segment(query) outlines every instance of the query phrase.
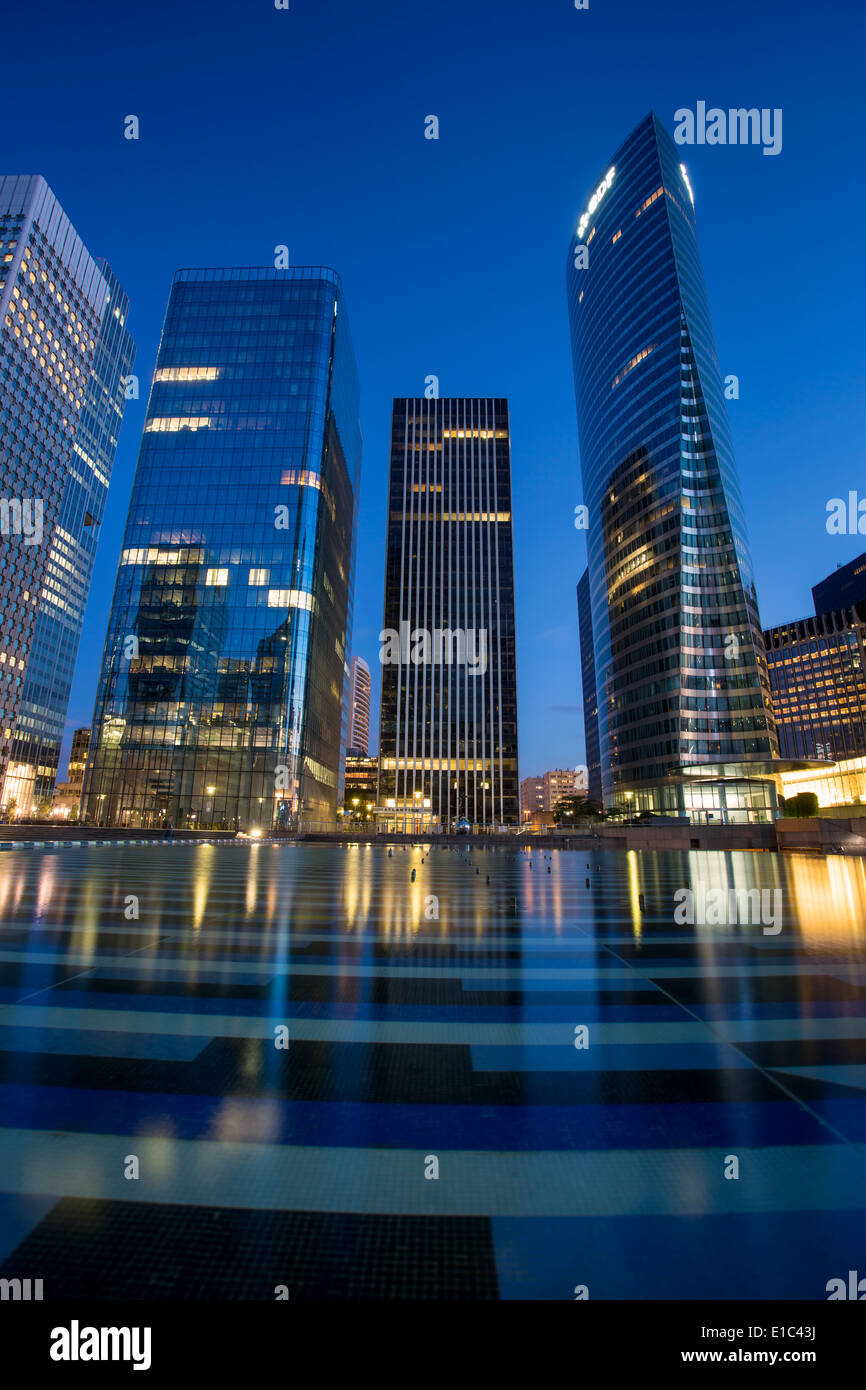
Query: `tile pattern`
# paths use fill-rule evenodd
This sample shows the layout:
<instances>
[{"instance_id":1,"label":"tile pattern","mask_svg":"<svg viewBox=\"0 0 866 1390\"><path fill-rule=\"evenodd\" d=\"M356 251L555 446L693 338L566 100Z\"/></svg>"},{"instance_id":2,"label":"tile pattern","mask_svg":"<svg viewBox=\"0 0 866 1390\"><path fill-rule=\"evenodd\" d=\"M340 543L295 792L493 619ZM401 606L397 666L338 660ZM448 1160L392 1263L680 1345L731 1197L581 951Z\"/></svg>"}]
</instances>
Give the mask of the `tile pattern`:
<instances>
[{"instance_id":1,"label":"tile pattern","mask_svg":"<svg viewBox=\"0 0 866 1390\"><path fill-rule=\"evenodd\" d=\"M866 1263L866 867L862 862L712 853L609 855L294 845L119 845L19 848L0 853L0 1277L42 1277L47 1296L273 1299L278 1284L294 1298L571 1298L582 1283L594 1298L825 1298L826 1281ZM674 892L700 882L782 890L782 932L766 935L761 925L676 926ZM128 894L137 896L139 916L125 919ZM577 1027L588 1028L588 1048L574 1047ZM286 1025L289 1048L275 1046L275 1030ZM740 1177L724 1177L735 1156ZM134 1155L140 1177L125 1177Z\"/></svg>"}]
</instances>

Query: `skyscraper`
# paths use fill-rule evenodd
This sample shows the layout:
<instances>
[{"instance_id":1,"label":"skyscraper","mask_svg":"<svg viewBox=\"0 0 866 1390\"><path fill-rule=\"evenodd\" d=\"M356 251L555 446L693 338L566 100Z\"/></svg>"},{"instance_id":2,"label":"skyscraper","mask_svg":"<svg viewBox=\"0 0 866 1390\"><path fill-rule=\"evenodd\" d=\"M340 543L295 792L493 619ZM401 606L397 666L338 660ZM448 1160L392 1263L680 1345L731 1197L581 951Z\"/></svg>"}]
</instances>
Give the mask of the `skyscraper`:
<instances>
[{"instance_id":1,"label":"skyscraper","mask_svg":"<svg viewBox=\"0 0 866 1390\"><path fill-rule=\"evenodd\" d=\"M812 593L815 611L818 615L835 610L848 608L854 604L866 602L866 552L843 566L839 566L834 572L812 588Z\"/></svg>"},{"instance_id":2,"label":"skyscraper","mask_svg":"<svg viewBox=\"0 0 866 1390\"><path fill-rule=\"evenodd\" d=\"M350 671L349 717L348 730L348 749L357 755L366 757L368 753L370 714L371 684L370 668L364 659L356 655L352 657Z\"/></svg>"},{"instance_id":3,"label":"skyscraper","mask_svg":"<svg viewBox=\"0 0 866 1390\"><path fill-rule=\"evenodd\" d=\"M857 604L780 625L764 632L773 700L782 755L787 758L844 759L866 756L866 600Z\"/></svg>"},{"instance_id":4,"label":"skyscraper","mask_svg":"<svg viewBox=\"0 0 866 1390\"><path fill-rule=\"evenodd\" d=\"M253 829L334 822L342 756L341 737L346 699L360 449L357 375L340 280L329 268L203 269L177 271L170 293L146 419L110 620L96 706L83 806L89 821L126 825Z\"/></svg>"},{"instance_id":5,"label":"skyscraper","mask_svg":"<svg viewBox=\"0 0 866 1390\"><path fill-rule=\"evenodd\" d=\"M56 778L67 707L96 548L124 408L125 382L133 363L135 347L127 329L128 300L107 263L91 256L42 177L0 177L0 589L0 803L25 811L51 793Z\"/></svg>"},{"instance_id":6,"label":"skyscraper","mask_svg":"<svg viewBox=\"0 0 866 1390\"><path fill-rule=\"evenodd\" d=\"M598 702L595 675L595 662L592 635L592 621L589 584L589 572L585 569L577 588L580 650L581 656L582 692L587 774L587 797L600 809L603 804L603 798L598 727Z\"/></svg>"},{"instance_id":7,"label":"skyscraper","mask_svg":"<svg viewBox=\"0 0 866 1390\"><path fill-rule=\"evenodd\" d=\"M866 759L866 553L835 571L812 588L815 615L777 626L764 633L775 715L782 757L839 760Z\"/></svg>"},{"instance_id":8,"label":"skyscraper","mask_svg":"<svg viewBox=\"0 0 866 1390\"><path fill-rule=\"evenodd\" d=\"M518 823L516 667L509 422L507 402L501 399L395 399L392 418L384 621L380 657L383 665L380 747L380 801L395 827L419 830L426 824L452 825L460 817L482 826Z\"/></svg>"},{"instance_id":9,"label":"skyscraper","mask_svg":"<svg viewBox=\"0 0 866 1390\"><path fill-rule=\"evenodd\" d=\"M676 147L654 114L647 116L616 152L589 193L568 247L567 282L583 484L582 502L588 509L588 581L603 793L606 805L741 820L769 819L776 801L768 770L778 748L769 699L769 684L738 479L697 241L691 188Z\"/></svg>"}]
</instances>

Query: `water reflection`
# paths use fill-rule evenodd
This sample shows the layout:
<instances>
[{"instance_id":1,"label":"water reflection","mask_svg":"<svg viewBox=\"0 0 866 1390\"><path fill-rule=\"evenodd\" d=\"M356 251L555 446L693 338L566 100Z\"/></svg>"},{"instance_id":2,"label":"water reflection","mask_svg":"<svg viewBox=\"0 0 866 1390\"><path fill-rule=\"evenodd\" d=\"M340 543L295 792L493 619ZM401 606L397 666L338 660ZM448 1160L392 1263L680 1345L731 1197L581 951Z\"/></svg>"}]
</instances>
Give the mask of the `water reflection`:
<instances>
[{"instance_id":1,"label":"water reflection","mask_svg":"<svg viewBox=\"0 0 866 1390\"><path fill-rule=\"evenodd\" d=\"M162 1213L195 1203L280 1210L280 1203L304 1202L304 1212L450 1214L436 1205L447 1185L418 1183L417 1154L446 1153L469 1215L494 1218L495 1241L512 1217L556 1218L546 1238L530 1239L525 1221L507 1237L526 1288L556 1289L551 1262L580 1263L611 1297L622 1296L637 1240L664 1296L707 1296L676 1220L706 1221L698 1243L717 1246L722 1267L753 1255L766 1222L798 1214L800 1225L776 1234L780 1282L809 1263L797 1251L820 1238L840 1268L849 1268L847 1238L866 1233L866 1163L857 1147L864 1133L866 1057L866 864L860 859L713 853L593 853L397 847L261 844L216 847L137 846L5 851L0 857L3 950L0 971L0 1141L18 1145L6 1170L36 1193L117 1198L104 1176L139 1141L149 1177L145 1196L122 1191L122 1202L153 1201ZM676 922L678 891L781 893L781 932L767 935L762 921ZM568 1222L618 1217L599 1237L596 1274L586 1224L570 1238ZM719 1180L725 1153L748 1154L748 1183ZM356 1169L328 1153L349 1147L362 1155ZM633 1228L634 1213L674 1224ZM502 1244L497 1250L499 1281L510 1278ZM588 1030L589 1047L574 1047L576 1023ZM129 893L139 897L139 917L124 916ZM98 1244L100 1213L87 1233Z\"/></svg>"},{"instance_id":2,"label":"water reflection","mask_svg":"<svg viewBox=\"0 0 866 1390\"><path fill-rule=\"evenodd\" d=\"M501 918L563 932L570 928L600 936L627 930L637 942L648 927L675 930L676 891L701 886L704 894L779 890L784 904L783 932L793 931L803 943L834 949L860 949L866 924L866 860L852 857L695 852L601 854L450 850L427 844L392 852L366 844L341 847L248 845L244 846L97 848L5 852L0 863L0 910L6 923L49 931L73 925L76 952L92 953L111 916L121 930L128 893L139 895L142 930L193 931L202 938L196 952L203 961L242 940L245 948L269 954L276 942L268 937L282 925L297 937L321 928L323 920L354 940L370 931L395 946L447 936L456 928L482 939ZM697 922L699 932L724 940L753 934L754 921Z\"/></svg>"}]
</instances>

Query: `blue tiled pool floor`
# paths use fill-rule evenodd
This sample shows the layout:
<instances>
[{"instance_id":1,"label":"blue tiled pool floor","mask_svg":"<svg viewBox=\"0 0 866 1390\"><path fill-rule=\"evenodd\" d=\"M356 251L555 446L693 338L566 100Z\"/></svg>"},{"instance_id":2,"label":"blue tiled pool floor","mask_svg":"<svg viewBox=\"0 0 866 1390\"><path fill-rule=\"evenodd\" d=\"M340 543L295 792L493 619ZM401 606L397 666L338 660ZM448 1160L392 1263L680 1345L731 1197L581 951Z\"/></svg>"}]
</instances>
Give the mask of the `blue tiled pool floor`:
<instances>
[{"instance_id":1,"label":"blue tiled pool floor","mask_svg":"<svg viewBox=\"0 0 866 1390\"><path fill-rule=\"evenodd\" d=\"M0 1277L43 1278L46 1297L272 1300L281 1285L295 1298L573 1299L579 1287L595 1299L826 1298L826 1281L866 1266L866 879L862 862L767 855L546 853L262 844L250 846L89 846L3 851L0 857ZM748 924L677 927L673 893L703 878L709 883L781 888L785 915L778 935Z\"/></svg>"}]
</instances>

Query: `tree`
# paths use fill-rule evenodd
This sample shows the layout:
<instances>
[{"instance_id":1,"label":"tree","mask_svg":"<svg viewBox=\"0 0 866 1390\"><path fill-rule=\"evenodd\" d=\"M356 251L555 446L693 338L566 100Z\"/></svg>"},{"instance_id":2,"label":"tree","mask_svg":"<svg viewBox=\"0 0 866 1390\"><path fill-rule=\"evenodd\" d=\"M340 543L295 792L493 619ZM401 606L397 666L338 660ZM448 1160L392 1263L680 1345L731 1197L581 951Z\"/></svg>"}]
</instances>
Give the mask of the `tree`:
<instances>
[{"instance_id":1,"label":"tree","mask_svg":"<svg viewBox=\"0 0 866 1390\"><path fill-rule=\"evenodd\" d=\"M581 796L564 797L556 803L553 809L554 823L567 825L578 820L596 820L603 819L603 814L595 804L586 797Z\"/></svg>"},{"instance_id":2,"label":"tree","mask_svg":"<svg viewBox=\"0 0 866 1390\"><path fill-rule=\"evenodd\" d=\"M802 792L785 800L783 808L785 816L797 818L808 817L814 817L818 815L819 806L817 794L810 792Z\"/></svg>"}]
</instances>

